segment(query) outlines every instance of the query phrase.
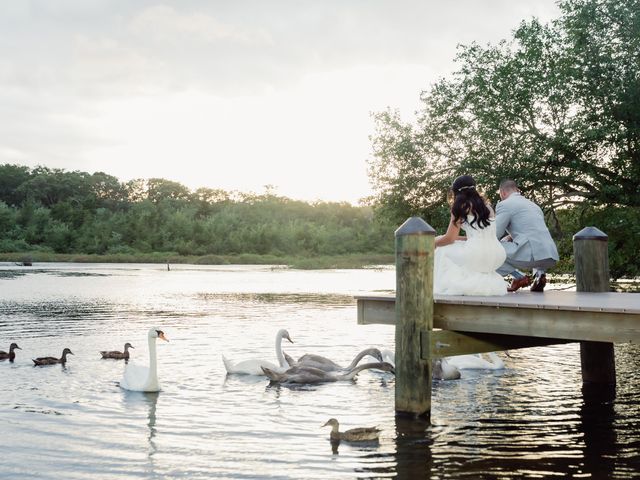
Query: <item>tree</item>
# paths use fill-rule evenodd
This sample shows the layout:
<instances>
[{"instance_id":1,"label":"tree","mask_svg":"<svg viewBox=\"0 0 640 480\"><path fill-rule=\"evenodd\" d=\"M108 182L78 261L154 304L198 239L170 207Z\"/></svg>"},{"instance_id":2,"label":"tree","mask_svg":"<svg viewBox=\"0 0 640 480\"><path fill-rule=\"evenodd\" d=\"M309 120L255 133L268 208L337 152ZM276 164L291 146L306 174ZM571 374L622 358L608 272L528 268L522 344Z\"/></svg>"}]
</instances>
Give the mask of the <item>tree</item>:
<instances>
[{"instance_id":1,"label":"tree","mask_svg":"<svg viewBox=\"0 0 640 480\"><path fill-rule=\"evenodd\" d=\"M397 218L418 213L431 217L445 206L446 192L453 178L462 173L472 174L492 194L502 178L515 178L525 192L549 211L574 204L640 206L640 4L635 0L565 0L560 2L562 16L545 26L535 19L521 23L509 41L485 47L474 44L461 48L457 57L459 68L450 78L440 80L421 96L422 107L414 123L402 122L397 113L386 111L376 115L377 129L373 139L373 157L369 163L369 173L375 191L374 200L379 210Z\"/></svg>"},{"instance_id":2,"label":"tree","mask_svg":"<svg viewBox=\"0 0 640 480\"><path fill-rule=\"evenodd\" d=\"M31 173L28 167L17 165L5 164L0 166L0 200L11 206L16 206L21 205L24 200L24 195L17 191L18 187L27 181L31 178Z\"/></svg>"}]
</instances>

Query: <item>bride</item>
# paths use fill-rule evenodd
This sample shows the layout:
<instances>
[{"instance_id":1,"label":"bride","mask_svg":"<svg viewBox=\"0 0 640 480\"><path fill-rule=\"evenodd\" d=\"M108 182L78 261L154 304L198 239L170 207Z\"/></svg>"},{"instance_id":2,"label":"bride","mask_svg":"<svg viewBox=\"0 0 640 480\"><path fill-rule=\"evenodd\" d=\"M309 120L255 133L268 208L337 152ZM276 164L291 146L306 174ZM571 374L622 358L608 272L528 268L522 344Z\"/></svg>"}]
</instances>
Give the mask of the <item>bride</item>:
<instances>
[{"instance_id":1,"label":"bride","mask_svg":"<svg viewBox=\"0 0 640 480\"><path fill-rule=\"evenodd\" d=\"M506 254L496 235L495 215L488 201L477 192L475 180L467 174L455 179L451 187L452 200L450 221L446 233L435 238L434 277L434 293L444 295L476 295L480 296L503 295L507 293L507 286L502 276L495 271L505 262ZM459 235L462 228L467 236Z\"/></svg>"}]
</instances>

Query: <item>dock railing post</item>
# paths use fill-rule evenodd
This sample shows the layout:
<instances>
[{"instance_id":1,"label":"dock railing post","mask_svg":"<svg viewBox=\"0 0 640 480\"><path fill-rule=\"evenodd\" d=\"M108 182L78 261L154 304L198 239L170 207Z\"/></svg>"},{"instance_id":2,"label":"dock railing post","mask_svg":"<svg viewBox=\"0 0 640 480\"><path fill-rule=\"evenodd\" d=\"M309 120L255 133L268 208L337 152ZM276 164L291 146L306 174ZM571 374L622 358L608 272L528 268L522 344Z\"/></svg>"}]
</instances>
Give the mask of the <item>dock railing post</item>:
<instances>
[{"instance_id":1,"label":"dock railing post","mask_svg":"<svg viewBox=\"0 0 640 480\"><path fill-rule=\"evenodd\" d=\"M610 285L608 251L608 236L595 227L586 227L573 236L576 280L576 292L610 292ZM614 348L613 343L603 342L581 342L580 347L583 384L605 384L610 386L616 384Z\"/></svg>"},{"instance_id":2,"label":"dock railing post","mask_svg":"<svg viewBox=\"0 0 640 480\"><path fill-rule=\"evenodd\" d=\"M397 414L411 414L415 416L430 416L432 376L429 352L422 352L421 335L427 335L433 328L433 266L435 230L419 217L410 217L395 233L396 257L396 328L395 332L396 366L395 410Z\"/></svg>"}]
</instances>

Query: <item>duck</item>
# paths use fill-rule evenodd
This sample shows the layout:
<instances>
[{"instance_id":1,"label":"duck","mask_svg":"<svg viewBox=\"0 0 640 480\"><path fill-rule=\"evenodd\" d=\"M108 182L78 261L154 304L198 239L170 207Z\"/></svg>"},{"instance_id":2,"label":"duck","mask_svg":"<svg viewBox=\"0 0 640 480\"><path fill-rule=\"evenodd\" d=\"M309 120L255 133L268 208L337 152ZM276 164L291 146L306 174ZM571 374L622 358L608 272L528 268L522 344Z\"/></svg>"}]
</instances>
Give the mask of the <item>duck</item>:
<instances>
[{"instance_id":1,"label":"duck","mask_svg":"<svg viewBox=\"0 0 640 480\"><path fill-rule=\"evenodd\" d=\"M486 359L480 354L458 355L460 356L446 357L449 364L459 369L482 369L497 370L504 369L505 365L502 359L494 352L489 352L487 355L488 359Z\"/></svg>"},{"instance_id":2,"label":"duck","mask_svg":"<svg viewBox=\"0 0 640 480\"><path fill-rule=\"evenodd\" d=\"M290 343L294 343L286 329L280 329L276 335L275 344L276 356L278 360L278 365L266 360L256 359L249 359L235 363L231 362L223 355L222 358L227 374L264 375L262 367L265 367L272 371L279 372L284 372L289 366L282 352L282 338L287 339Z\"/></svg>"},{"instance_id":3,"label":"duck","mask_svg":"<svg viewBox=\"0 0 640 480\"><path fill-rule=\"evenodd\" d=\"M394 368L391 364L384 362L374 362L360 365L345 373L329 372L313 367L301 365L294 366L283 372L279 372L263 367L264 374L273 382L289 384L310 384L332 382L352 379L365 369L375 369L395 374Z\"/></svg>"},{"instance_id":4,"label":"duck","mask_svg":"<svg viewBox=\"0 0 640 480\"><path fill-rule=\"evenodd\" d=\"M128 364L125 369L124 374L120 382L120 387L126 390L132 391L149 392L157 392L161 390L158 379L156 345L156 340L160 339L168 342L164 332L156 327L153 327L148 330L147 334L149 349L149 366L144 366L132 364Z\"/></svg>"},{"instance_id":5,"label":"duck","mask_svg":"<svg viewBox=\"0 0 640 480\"><path fill-rule=\"evenodd\" d=\"M15 358L15 354L14 350L17 349L22 349L15 343L11 343L8 353L4 351L0 351L0 360L4 360L9 359L10 362L13 362Z\"/></svg>"},{"instance_id":6,"label":"duck","mask_svg":"<svg viewBox=\"0 0 640 480\"><path fill-rule=\"evenodd\" d=\"M40 357L31 360L34 362L34 366L40 366L58 364L65 364L67 360L67 355L69 354L73 355L73 352L68 348L64 348L62 352L61 358L49 357Z\"/></svg>"},{"instance_id":7,"label":"duck","mask_svg":"<svg viewBox=\"0 0 640 480\"><path fill-rule=\"evenodd\" d=\"M342 441L351 442L369 442L378 441L381 430L376 427L360 427L347 430L343 432L339 432L339 423L337 419L331 418L321 427L331 426L330 439L333 442L338 442Z\"/></svg>"},{"instance_id":8,"label":"duck","mask_svg":"<svg viewBox=\"0 0 640 480\"><path fill-rule=\"evenodd\" d=\"M383 362L382 354L380 350L376 348L367 348L358 353L347 367L343 367L330 359L319 355L311 354L305 354L296 361L287 355L285 358L290 366L294 366L297 365L314 367L327 372L338 371L350 371L366 356L372 357L378 362Z\"/></svg>"},{"instance_id":9,"label":"duck","mask_svg":"<svg viewBox=\"0 0 640 480\"><path fill-rule=\"evenodd\" d=\"M130 356L128 349L130 348L134 348L128 341L124 346L124 352L116 351L100 351L103 359L122 359L129 360Z\"/></svg>"}]
</instances>

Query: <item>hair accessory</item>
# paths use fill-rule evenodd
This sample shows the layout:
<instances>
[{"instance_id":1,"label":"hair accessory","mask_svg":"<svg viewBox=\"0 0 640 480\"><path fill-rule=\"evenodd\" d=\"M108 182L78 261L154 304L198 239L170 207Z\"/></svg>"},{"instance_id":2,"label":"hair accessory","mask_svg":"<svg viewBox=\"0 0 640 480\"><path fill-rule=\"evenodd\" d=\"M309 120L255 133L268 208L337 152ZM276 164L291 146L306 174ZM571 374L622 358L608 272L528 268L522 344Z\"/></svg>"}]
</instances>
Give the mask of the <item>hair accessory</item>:
<instances>
[{"instance_id":1,"label":"hair accessory","mask_svg":"<svg viewBox=\"0 0 640 480\"><path fill-rule=\"evenodd\" d=\"M461 187L460 187L456 190L459 191L467 189L475 189L475 185L469 185Z\"/></svg>"}]
</instances>

